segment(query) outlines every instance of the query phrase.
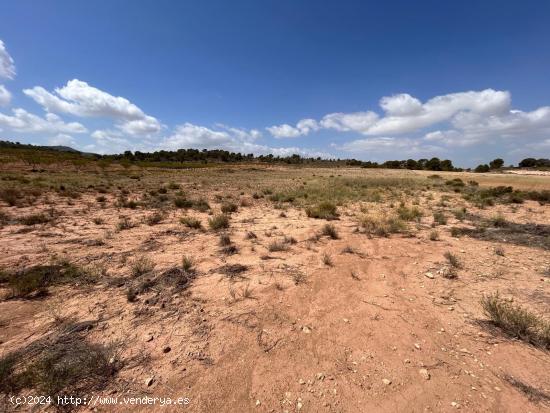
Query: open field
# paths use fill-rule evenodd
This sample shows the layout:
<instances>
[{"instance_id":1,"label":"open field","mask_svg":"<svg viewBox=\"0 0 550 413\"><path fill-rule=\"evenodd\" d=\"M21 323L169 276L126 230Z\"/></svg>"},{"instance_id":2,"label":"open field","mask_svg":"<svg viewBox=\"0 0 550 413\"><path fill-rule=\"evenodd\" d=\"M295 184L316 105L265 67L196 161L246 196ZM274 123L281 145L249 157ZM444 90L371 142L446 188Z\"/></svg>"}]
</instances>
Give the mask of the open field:
<instances>
[{"instance_id":1,"label":"open field","mask_svg":"<svg viewBox=\"0 0 550 413\"><path fill-rule=\"evenodd\" d=\"M411 411L543 412L550 407L550 176L458 173L350 168L329 168L240 165L190 169L57 167L52 163L42 172L31 172L26 164L9 164L0 169L0 394L14 394L188 397L187 411L329 412L368 411L384 412ZM96 411L152 411L150 406L96 405ZM14 408L5 397L1 406L9 411Z\"/></svg>"}]
</instances>

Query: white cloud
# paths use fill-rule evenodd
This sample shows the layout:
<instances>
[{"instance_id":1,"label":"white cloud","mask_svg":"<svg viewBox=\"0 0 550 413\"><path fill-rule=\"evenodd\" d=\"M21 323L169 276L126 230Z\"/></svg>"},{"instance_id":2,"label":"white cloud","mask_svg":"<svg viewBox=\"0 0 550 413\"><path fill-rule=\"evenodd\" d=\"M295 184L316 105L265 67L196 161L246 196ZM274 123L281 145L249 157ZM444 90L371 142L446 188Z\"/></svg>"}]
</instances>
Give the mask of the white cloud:
<instances>
[{"instance_id":1,"label":"white cloud","mask_svg":"<svg viewBox=\"0 0 550 413\"><path fill-rule=\"evenodd\" d=\"M324 116L319 123L320 127L340 131L351 131L370 136L407 133L448 121L461 114L476 114L484 116L499 115L509 111L510 103L510 92L487 89L482 91L473 91L449 94L435 97L423 104L418 99L406 94L383 97L379 102L386 115L382 116L373 111L368 111L349 113L331 113ZM285 124L268 128L272 134L286 135L295 137L307 134L315 129L298 130L290 125Z\"/></svg>"},{"instance_id":2,"label":"white cloud","mask_svg":"<svg viewBox=\"0 0 550 413\"><path fill-rule=\"evenodd\" d=\"M486 116L473 113L461 113L456 116L451 123L454 128L447 130L439 130L428 133L424 136L424 140L442 143L448 146L468 146L483 143L493 143L504 139L518 145L526 144L535 140L547 137L550 133L550 107L542 107L530 112L512 110L502 114Z\"/></svg>"},{"instance_id":3,"label":"white cloud","mask_svg":"<svg viewBox=\"0 0 550 413\"><path fill-rule=\"evenodd\" d=\"M295 127L288 124L284 124L276 126L267 127L266 129L276 138L295 138L304 135L306 135L311 132L319 129L318 123L313 119L304 119L299 121Z\"/></svg>"},{"instance_id":4,"label":"white cloud","mask_svg":"<svg viewBox=\"0 0 550 413\"><path fill-rule=\"evenodd\" d=\"M84 133L88 131L83 125L77 122L72 122L66 123L58 116L52 113L48 113L44 118L38 116L30 113L20 108L12 109L13 116L7 115L0 113L0 127L5 127L15 132L22 133Z\"/></svg>"},{"instance_id":5,"label":"white cloud","mask_svg":"<svg viewBox=\"0 0 550 413\"><path fill-rule=\"evenodd\" d=\"M77 79L73 79L67 82L66 86L55 89L55 94L49 92L39 85L31 89L26 89L22 91L42 106L49 112L72 114L81 117L102 117L114 119L117 123L117 127L130 135L147 135L157 133L161 130L161 124L157 119L144 113L139 107L122 97L114 96Z\"/></svg>"},{"instance_id":6,"label":"white cloud","mask_svg":"<svg viewBox=\"0 0 550 413\"><path fill-rule=\"evenodd\" d=\"M323 128L330 129L334 129L340 131L361 131L367 129L376 123L379 117L377 114L371 111L366 112L344 113L332 113L324 116L320 123Z\"/></svg>"},{"instance_id":7,"label":"white cloud","mask_svg":"<svg viewBox=\"0 0 550 413\"><path fill-rule=\"evenodd\" d=\"M76 145L76 141L74 140L72 136L65 134L59 134L55 136L48 139L48 143L49 145L58 146L71 146Z\"/></svg>"},{"instance_id":8,"label":"white cloud","mask_svg":"<svg viewBox=\"0 0 550 413\"><path fill-rule=\"evenodd\" d=\"M376 137L372 138L359 139L347 142L340 146L335 145L337 148L350 153L364 155L364 154L376 156L381 155L384 160L388 159L405 158L413 156L433 156L434 153L443 153L444 149L434 145L426 144L418 140L407 138L383 137Z\"/></svg>"},{"instance_id":9,"label":"white cloud","mask_svg":"<svg viewBox=\"0 0 550 413\"><path fill-rule=\"evenodd\" d=\"M0 85L0 106L7 106L11 101L11 93L2 85Z\"/></svg>"},{"instance_id":10,"label":"white cloud","mask_svg":"<svg viewBox=\"0 0 550 413\"><path fill-rule=\"evenodd\" d=\"M289 156L293 154L310 157L331 157L331 155L325 152L321 152L295 147L272 147L257 143L257 141L261 136L261 132L255 129L249 130L234 128L223 125L217 125L217 129L213 129L203 126L195 125L190 123L186 123L176 127L173 134L158 144L158 149L176 150L182 148L209 149L221 149L234 152L239 152L245 154L252 153L256 155L264 154L273 154L277 156Z\"/></svg>"},{"instance_id":11,"label":"white cloud","mask_svg":"<svg viewBox=\"0 0 550 413\"><path fill-rule=\"evenodd\" d=\"M417 115L422 112L423 108L421 102L417 99L408 94L399 94L389 97L383 97L380 101L380 105L387 114L391 116L408 116Z\"/></svg>"},{"instance_id":12,"label":"white cloud","mask_svg":"<svg viewBox=\"0 0 550 413\"><path fill-rule=\"evenodd\" d=\"M12 58L7 51L4 42L0 39L0 78L11 79L15 78L16 72L14 62Z\"/></svg>"}]
</instances>

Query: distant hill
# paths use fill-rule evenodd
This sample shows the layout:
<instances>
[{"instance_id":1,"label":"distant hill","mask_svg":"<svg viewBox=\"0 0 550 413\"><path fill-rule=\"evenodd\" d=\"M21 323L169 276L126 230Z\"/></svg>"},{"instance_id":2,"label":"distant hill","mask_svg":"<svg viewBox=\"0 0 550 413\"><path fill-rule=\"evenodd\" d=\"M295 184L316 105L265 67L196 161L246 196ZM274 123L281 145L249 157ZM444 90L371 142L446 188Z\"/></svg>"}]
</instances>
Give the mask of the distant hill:
<instances>
[{"instance_id":1,"label":"distant hill","mask_svg":"<svg viewBox=\"0 0 550 413\"><path fill-rule=\"evenodd\" d=\"M53 150L58 151L64 152L83 153L81 152L68 146L41 146L41 148Z\"/></svg>"}]
</instances>

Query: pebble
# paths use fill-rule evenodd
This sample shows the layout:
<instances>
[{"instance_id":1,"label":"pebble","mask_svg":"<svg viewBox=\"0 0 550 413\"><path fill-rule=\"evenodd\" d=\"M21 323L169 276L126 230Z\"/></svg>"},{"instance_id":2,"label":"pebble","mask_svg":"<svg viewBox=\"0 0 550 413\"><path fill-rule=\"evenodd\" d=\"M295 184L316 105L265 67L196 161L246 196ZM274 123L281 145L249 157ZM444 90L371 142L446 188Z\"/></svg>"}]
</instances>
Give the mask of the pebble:
<instances>
[{"instance_id":1,"label":"pebble","mask_svg":"<svg viewBox=\"0 0 550 413\"><path fill-rule=\"evenodd\" d=\"M420 368L419 373L425 380L429 380L431 376L427 369L421 369Z\"/></svg>"},{"instance_id":2,"label":"pebble","mask_svg":"<svg viewBox=\"0 0 550 413\"><path fill-rule=\"evenodd\" d=\"M426 272L424 275L428 278L433 279L435 278L432 272Z\"/></svg>"},{"instance_id":3,"label":"pebble","mask_svg":"<svg viewBox=\"0 0 550 413\"><path fill-rule=\"evenodd\" d=\"M386 378L382 379L382 381L385 385L389 385L393 382L392 381Z\"/></svg>"},{"instance_id":4,"label":"pebble","mask_svg":"<svg viewBox=\"0 0 550 413\"><path fill-rule=\"evenodd\" d=\"M154 381L154 378L153 377L149 377L145 379L145 385L148 387L152 385Z\"/></svg>"},{"instance_id":5,"label":"pebble","mask_svg":"<svg viewBox=\"0 0 550 413\"><path fill-rule=\"evenodd\" d=\"M307 334L311 333L311 329L309 327L305 326L303 326L302 329L303 332Z\"/></svg>"},{"instance_id":6,"label":"pebble","mask_svg":"<svg viewBox=\"0 0 550 413\"><path fill-rule=\"evenodd\" d=\"M261 401L260 400L256 400L255 404L256 406L260 406L261 405Z\"/></svg>"},{"instance_id":7,"label":"pebble","mask_svg":"<svg viewBox=\"0 0 550 413\"><path fill-rule=\"evenodd\" d=\"M169 346L167 346L163 348L163 353L167 353L171 351L171 347Z\"/></svg>"},{"instance_id":8,"label":"pebble","mask_svg":"<svg viewBox=\"0 0 550 413\"><path fill-rule=\"evenodd\" d=\"M460 405L456 402L452 401L454 402L451 402L451 406L458 409L459 407L460 409Z\"/></svg>"},{"instance_id":9,"label":"pebble","mask_svg":"<svg viewBox=\"0 0 550 413\"><path fill-rule=\"evenodd\" d=\"M418 351L419 349L420 351L421 347L419 343L415 343L414 346Z\"/></svg>"},{"instance_id":10,"label":"pebble","mask_svg":"<svg viewBox=\"0 0 550 413\"><path fill-rule=\"evenodd\" d=\"M316 379L320 381L324 380L325 376L325 374L321 372L316 374Z\"/></svg>"}]
</instances>

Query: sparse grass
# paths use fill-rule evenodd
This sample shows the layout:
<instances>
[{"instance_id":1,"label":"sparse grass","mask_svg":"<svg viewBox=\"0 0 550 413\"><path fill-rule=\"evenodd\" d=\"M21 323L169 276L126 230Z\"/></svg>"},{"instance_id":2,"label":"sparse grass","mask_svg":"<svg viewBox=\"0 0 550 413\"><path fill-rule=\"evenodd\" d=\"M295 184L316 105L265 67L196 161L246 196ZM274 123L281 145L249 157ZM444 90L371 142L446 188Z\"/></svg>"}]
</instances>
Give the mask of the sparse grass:
<instances>
[{"instance_id":1,"label":"sparse grass","mask_svg":"<svg viewBox=\"0 0 550 413\"><path fill-rule=\"evenodd\" d=\"M245 236L245 238L250 240L253 239L257 239L257 235L253 232L252 231L248 231Z\"/></svg>"},{"instance_id":2,"label":"sparse grass","mask_svg":"<svg viewBox=\"0 0 550 413\"><path fill-rule=\"evenodd\" d=\"M248 266L240 264L227 264L217 269L217 271L225 275L231 279L232 280L237 277L241 278L245 278L242 274L247 271L249 270Z\"/></svg>"},{"instance_id":3,"label":"sparse grass","mask_svg":"<svg viewBox=\"0 0 550 413\"><path fill-rule=\"evenodd\" d=\"M5 188L0 190L0 199L8 204L8 206L15 206L19 205L20 201L23 197L23 196L22 192L15 188Z\"/></svg>"},{"instance_id":4,"label":"sparse grass","mask_svg":"<svg viewBox=\"0 0 550 413\"><path fill-rule=\"evenodd\" d=\"M50 222L53 218L43 213L35 213L37 214L32 214L20 217L19 220L21 224L29 226L33 225L44 224Z\"/></svg>"},{"instance_id":5,"label":"sparse grass","mask_svg":"<svg viewBox=\"0 0 550 413\"><path fill-rule=\"evenodd\" d=\"M154 212L146 217L145 220L145 221L149 226L153 226L159 224L163 219L164 218L162 213L158 212Z\"/></svg>"},{"instance_id":6,"label":"sparse grass","mask_svg":"<svg viewBox=\"0 0 550 413\"><path fill-rule=\"evenodd\" d=\"M122 218L121 216L117 224L117 229L118 231L127 230L133 228L135 225L128 217L124 216Z\"/></svg>"},{"instance_id":7,"label":"sparse grass","mask_svg":"<svg viewBox=\"0 0 550 413\"><path fill-rule=\"evenodd\" d=\"M191 208L193 205L193 201L181 196L174 198L174 206L175 204L176 208L187 209Z\"/></svg>"},{"instance_id":8,"label":"sparse grass","mask_svg":"<svg viewBox=\"0 0 550 413\"><path fill-rule=\"evenodd\" d=\"M150 272L154 269L155 265L153 261L149 258L145 256L141 256L141 257L135 260L131 267L131 275L134 277L138 277L142 275Z\"/></svg>"},{"instance_id":9,"label":"sparse grass","mask_svg":"<svg viewBox=\"0 0 550 413\"><path fill-rule=\"evenodd\" d=\"M504 216L500 213L498 213L490 218L489 221L490 224L495 227L505 227L507 224L507 222Z\"/></svg>"},{"instance_id":10,"label":"sparse grass","mask_svg":"<svg viewBox=\"0 0 550 413\"><path fill-rule=\"evenodd\" d=\"M287 251L289 248L289 243L283 239L281 240L275 240L270 243L267 249L271 252L276 252Z\"/></svg>"},{"instance_id":11,"label":"sparse grass","mask_svg":"<svg viewBox=\"0 0 550 413\"><path fill-rule=\"evenodd\" d=\"M8 285L11 291L11 297L22 297L37 296L45 294L49 286L61 285L71 283L88 283L94 280L85 269L69 262L61 261L51 265L39 265L31 267L21 271L15 272L6 276Z\"/></svg>"},{"instance_id":12,"label":"sparse grass","mask_svg":"<svg viewBox=\"0 0 550 413\"><path fill-rule=\"evenodd\" d=\"M200 220L192 217L185 216L180 218L181 223L189 228L196 229L200 229L202 228L202 224Z\"/></svg>"},{"instance_id":13,"label":"sparse grass","mask_svg":"<svg viewBox=\"0 0 550 413\"><path fill-rule=\"evenodd\" d=\"M357 253L356 252L354 248L352 246L348 245L342 249L342 253L353 254Z\"/></svg>"},{"instance_id":14,"label":"sparse grass","mask_svg":"<svg viewBox=\"0 0 550 413\"><path fill-rule=\"evenodd\" d=\"M397 211L398 215L401 220L406 221L412 221L416 220L417 221L422 217L422 213L419 208L415 207L410 208L403 205L397 209Z\"/></svg>"},{"instance_id":15,"label":"sparse grass","mask_svg":"<svg viewBox=\"0 0 550 413\"><path fill-rule=\"evenodd\" d=\"M324 236L328 236L330 238L335 240L340 238L337 230L335 226L327 223L323 226L321 230L321 234Z\"/></svg>"},{"instance_id":16,"label":"sparse grass","mask_svg":"<svg viewBox=\"0 0 550 413\"><path fill-rule=\"evenodd\" d=\"M365 216L360 219L359 224L367 233L379 236L383 236L386 237L393 233L398 233L404 231L406 228L405 223L397 217L393 215L385 215L383 216Z\"/></svg>"},{"instance_id":17,"label":"sparse grass","mask_svg":"<svg viewBox=\"0 0 550 413\"><path fill-rule=\"evenodd\" d=\"M433 221L435 225L446 225L447 223L447 219L444 213L440 211L437 211L433 213Z\"/></svg>"},{"instance_id":18,"label":"sparse grass","mask_svg":"<svg viewBox=\"0 0 550 413\"><path fill-rule=\"evenodd\" d=\"M237 212L238 208L237 204L230 202L226 202L221 205L221 209L222 213L227 214Z\"/></svg>"},{"instance_id":19,"label":"sparse grass","mask_svg":"<svg viewBox=\"0 0 550 413\"><path fill-rule=\"evenodd\" d=\"M449 251L448 251L444 253L444 256L452 268L460 268L463 266L457 256Z\"/></svg>"},{"instance_id":20,"label":"sparse grass","mask_svg":"<svg viewBox=\"0 0 550 413\"><path fill-rule=\"evenodd\" d=\"M215 231L228 228L229 226L229 219L227 215L223 214L218 214L208 219L208 223L210 228Z\"/></svg>"},{"instance_id":21,"label":"sparse grass","mask_svg":"<svg viewBox=\"0 0 550 413\"><path fill-rule=\"evenodd\" d=\"M484 311L485 315L489 317L493 323L499 327L505 332L510 335L538 346L548 349L550 348L550 321L539 316L521 307L500 298L498 292L485 296L481 299L481 304Z\"/></svg>"},{"instance_id":22,"label":"sparse grass","mask_svg":"<svg viewBox=\"0 0 550 413\"><path fill-rule=\"evenodd\" d=\"M84 340L84 334L79 333L87 328L83 323L70 325L64 325L60 327L64 329L61 334L53 333L40 340L34 342L20 350L8 354L0 359L0 392L6 394L17 394L26 389L52 397L52 406L60 411L66 411L68 406L58 405L57 396L72 394L84 394L89 391L96 391L104 388L117 371L118 364L110 361L113 356L113 352L110 348L95 344L91 344Z\"/></svg>"},{"instance_id":23,"label":"sparse grass","mask_svg":"<svg viewBox=\"0 0 550 413\"><path fill-rule=\"evenodd\" d=\"M454 216L458 221L462 221L465 219L467 210L463 207L464 208L457 208L452 211L452 212Z\"/></svg>"},{"instance_id":24,"label":"sparse grass","mask_svg":"<svg viewBox=\"0 0 550 413\"><path fill-rule=\"evenodd\" d=\"M322 261L324 265L331 267L333 266L333 262L332 258L329 254L325 252L322 256Z\"/></svg>"},{"instance_id":25,"label":"sparse grass","mask_svg":"<svg viewBox=\"0 0 550 413\"><path fill-rule=\"evenodd\" d=\"M193 203L192 208L200 212L205 212L209 210L210 208L210 206L208 202L204 198L200 198L192 202Z\"/></svg>"},{"instance_id":26,"label":"sparse grass","mask_svg":"<svg viewBox=\"0 0 550 413\"><path fill-rule=\"evenodd\" d=\"M432 241L438 241L440 239L439 232L436 230L432 230L429 235L429 239Z\"/></svg>"},{"instance_id":27,"label":"sparse grass","mask_svg":"<svg viewBox=\"0 0 550 413\"><path fill-rule=\"evenodd\" d=\"M182 258L182 268L184 272L189 273L193 272L194 270L194 261L191 257L187 256L184 255Z\"/></svg>"},{"instance_id":28,"label":"sparse grass","mask_svg":"<svg viewBox=\"0 0 550 413\"><path fill-rule=\"evenodd\" d=\"M306 213L308 217L320 219L333 220L338 218L337 209L336 205L333 203L328 201L324 201L317 204L317 205L306 208Z\"/></svg>"},{"instance_id":29,"label":"sparse grass","mask_svg":"<svg viewBox=\"0 0 550 413\"><path fill-rule=\"evenodd\" d=\"M219 245L222 246L226 246L231 245L232 242L229 235L230 234L222 233L219 238Z\"/></svg>"}]
</instances>

